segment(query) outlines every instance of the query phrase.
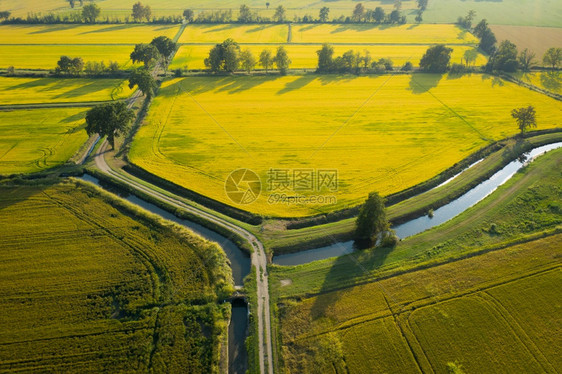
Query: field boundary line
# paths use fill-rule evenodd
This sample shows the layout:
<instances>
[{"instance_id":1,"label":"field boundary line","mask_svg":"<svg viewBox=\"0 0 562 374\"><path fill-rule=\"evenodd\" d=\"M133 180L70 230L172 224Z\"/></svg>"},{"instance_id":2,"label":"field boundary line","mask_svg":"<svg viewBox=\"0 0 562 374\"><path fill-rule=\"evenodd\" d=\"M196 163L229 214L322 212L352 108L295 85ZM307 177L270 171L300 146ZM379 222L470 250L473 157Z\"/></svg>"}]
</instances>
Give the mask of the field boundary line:
<instances>
[{"instance_id":1,"label":"field boundary line","mask_svg":"<svg viewBox=\"0 0 562 374\"><path fill-rule=\"evenodd\" d=\"M18 104L10 104L0 105L0 111L26 110L31 109L39 109L62 108L70 108L74 107L81 108L81 107L86 108L114 101L119 102L126 101L129 99L119 99L117 100L94 101L88 102L72 102L50 103L40 103Z\"/></svg>"},{"instance_id":2,"label":"field boundary line","mask_svg":"<svg viewBox=\"0 0 562 374\"><path fill-rule=\"evenodd\" d=\"M490 304L496 309L499 316L506 322L509 327L529 353L533 356L539 365L546 371L555 374L556 370L536 345L534 340L529 336L519 322L519 320L512 315L499 299L489 293L489 289L485 290L475 295ZM537 274L537 276L544 275L542 274Z\"/></svg>"}]
</instances>

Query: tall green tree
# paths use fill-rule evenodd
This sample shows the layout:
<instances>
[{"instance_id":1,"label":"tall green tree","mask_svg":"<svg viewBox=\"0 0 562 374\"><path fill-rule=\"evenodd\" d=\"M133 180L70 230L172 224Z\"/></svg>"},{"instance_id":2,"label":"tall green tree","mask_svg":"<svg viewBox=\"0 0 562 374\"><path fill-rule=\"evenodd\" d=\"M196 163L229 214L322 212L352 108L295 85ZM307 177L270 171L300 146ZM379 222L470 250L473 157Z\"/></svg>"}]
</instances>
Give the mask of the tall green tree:
<instances>
[{"instance_id":1,"label":"tall green tree","mask_svg":"<svg viewBox=\"0 0 562 374\"><path fill-rule=\"evenodd\" d=\"M546 65L550 66L554 69L561 65L562 61L562 48L556 48L552 47L547 50L543 56L543 63Z\"/></svg>"},{"instance_id":2,"label":"tall green tree","mask_svg":"<svg viewBox=\"0 0 562 374\"><path fill-rule=\"evenodd\" d=\"M319 21L322 23L326 23L328 20L329 13L330 9L327 7L322 7L319 12Z\"/></svg>"},{"instance_id":3,"label":"tall green tree","mask_svg":"<svg viewBox=\"0 0 562 374\"><path fill-rule=\"evenodd\" d=\"M358 3L355 7L352 14L352 21L356 22L360 22L364 19L365 13L365 8L362 3Z\"/></svg>"},{"instance_id":4,"label":"tall green tree","mask_svg":"<svg viewBox=\"0 0 562 374\"><path fill-rule=\"evenodd\" d=\"M10 17L11 13L10 11L0 11L0 19L4 19L6 20Z\"/></svg>"},{"instance_id":5,"label":"tall green tree","mask_svg":"<svg viewBox=\"0 0 562 374\"><path fill-rule=\"evenodd\" d=\"M286 13L285 8L281 5L279 5L276 9L275 14L274 12L273 18L277 23L281 23L285 22L286 18Z\"/></svg>"},{"instance_id":6,"label":"tall green tree","mask_svg":"<svg viewBox=\"0 0 562 374\"><path fill-rule=\"evenodd\" d=\"M292 61L289 58L287 52L283 46L279 46L277 50L276 56L274 57L274 61L281 75L286 75L288 69Z\"/></svg>"},{"instance_id":7,"label":"tall green tree","mask_svg":"<svg viewBox=\"0 0 562 374\"><path fill-rule=\"evenodd\" d=\"M157 47L152 44L148 44L143 43L135 45L134 51L129 55L133 63L142 62L144 63L145 68L148 68L152 62L157 60L161 57Z\"/></svg>"},{"instance_id":8,"label":"tall green tree","mask_svg":"<svg viewBox=\"0 0 562 374\"><path fill-rule=\"evenodd\" d=\"M161 56L167 59L177 48L177 43L172 40L166 36L158 36L153 39L150 44L155 46Z\"/></svg>"},{"instance_id":9,"label":"tall green tree","mask_svg":"<svg viewBox=\"0 0 562 374\"><path fill-rule=\"evenodd\" d=\"M333 58L334 50L332 46L328 43L324 43L321 49L316 52L318 56L318 65L317 72L330 72L333 68Z\"/></svg>"},{"instance_id":10,"label":"tall green tree","mask_svg":"<svg viewBox=\"0 0 562 374\"><path fill-rule=\"evenodd\" d=\"M233 72L239 69L240 63L240 48L236 45L231 44L226 47L224 51L224 70L228 72Z\"/></svg>"},{"instance_id":11,"label":"tall green tree","mask_svg":"<svg viewBox=\"0 0 562 374\"><path fill-rule=\"evenodd\" d=\"M516 45L508 40L503 40L500 44L495 53L492 59L492 63L493 69L498 70L509 72L513 72L517 70L518 66L518 53Z\"/></svg>"},{"instance_id":12,"label":"tall green tree","mask_svg":"<svg viewBox=\"0 0 562 374\"><path fill-rule=\"evenodd\" d=\"M191 9L185 9L183 12L183 16L186 21L188 22L192 22L194 18L194 11Z\"/></svg>"},{"instance_id":13,"label":"tall green tree","mask_svg":"<svg viewBox=\"0 0 562 374\"><path fill-rule=\"evenodd\" d=\"M213 72L226 71L232 72L238 68L240 48L237 42L230 38L219 44L217 44L210 50L209 55L204 62L207 67Z\"/></svg>"},{"instance_id":14,"label":"tall green tree","mask_svg":"<svg viewBox=\"0 0 562 374\"><path fill-rule=\"evenodd\" d=\"M143 20L141 19L146 19L147 23L150 19L151 14L151 9L149 5L143 6L141 2L138 2L133 5L132 10L132 16L135 22L139 22Z\"/></svg>"},{"instance_id":15,"label":"tall green tree","mask_svg":"<svg viewBox=\"0 0 562 374\"><path fill-rule=\"evenodd\" d=\"M265 70L267 75L269 69L273 66L273 57L271 51L264 49L260 54L259 58L260 64Z\"/></svg>"},{"instance_id":16,"label":"tall green tree","mask_svg":"<svg viewBox=\"0 0 562 374\"><path fill-rule=\"evenodd\" d=\"M132 72L129 78L129 88L133 88L134 86L138 86L139 90L150 100L154 95L157 88L157 84L154 78L147 69L143 68L139 68Z\"/></svg>"},{"instance_id":17,"label":"tall green tree","mask_svg":"<svg viewBox=\"0 0 562 374\"><path fill-rule=\"evenodd\" d=\"M486 19L482 19L474 28L473 32L478 38L482 38L484 31L489 28L488 24Z\"/></svg>"},{"instance_id":18,"label":"tall green tree","mask_svg":"<svg viewBox=\"0 0 562 374\"><path fill-rule=\"evenodd\" d=\"M107 136L107 139L113 150L114 146L115 137L124 132L127 127L134 117L134 112L127 107L126 103L122 102L110 102L112 103L103 104L90 109L86 115L86 130L89 136L97 133L101 137Z\"/></svg>"},{"instance_id":19,"label":"tall green tree","mask_svg":"<svg viewBox=\"0 0 562 374\"><path fill-rule=\"evenodd\" d=\"M537 127L536 118L536 112L533 106L526 107L518 108L512 110L511 115L516 121L519 129L522 134L532 127Z\"/></svg>"},{"instance_id":20,"label":"tall green tree","mask_svg":"<svg viewBox=\"0 0 562 374\"><path fill-rule=\"evenodd\" d=\"M85 5L82 9L82 16L84 20L88 23L95 23L96 18L100 16L101 10L95 3Z\"/></svg>"},{"instance_id":21,"label":"tall green tree","mask_svg":"<svg viewBox=\"0 0 562 374\"><path fill-rule=\"evenodd\" d=\"M374 19L376 23L381 23L384 21L385 17L385 12L383 8L381 7L376 7L374 11L373 18Z\"/></svg>"},{"instance_id":22,"label":"tall green tree","mask_svg":"<svg viewBox=\"0 0 562 374\"><path fill-rule=\"evenodd\" d=\"M242 4L239 11L238 22L243 23L248 23L252 22L252 14L250 9L247 5L243 4Z\"/></svg>"},{"instance_id":23,"label":"tall green tree","mask_svg":"<svg viewBox=\"0 0 562 374\"><path fill-rule=\"evenodd\" d=\"M444 45L440 44L429 47L420 61L419 65L422 70L426 72L437 73L443 73L447 70L450 60L451 54L453 50Z\"/></svg>"},{"instance_id":24,"label":"tall green tree","mask_svg":"<svg viewBox=\"0 0 562 374\"><path fill-rule=\"evenodd\" d=\"M240 53L240 64L243 70L244 69L249 75L253 69L254 69L256 64L256 60L254 56L251 51L252 50L246 49Z\"/></svg>"},{"instance_id":25,"label":"tall green tree","mask_svg":"<svg viewBox=\"0 0 562 374\"><path fill-rule=\"evenodd\" d=\"M526 48L522 51L521 51L518 57L518 60L520 68L524 71L530 71L530 70L536 63L535 57L536 57L535 53Z\"/></svg>"},{"instance_id":26,"label":"tall green tree","mask_svg":"<svg viewBox=\"0 0 562 374\"><path fill-rule=\"evenodd\" d=\"M384 199L376 192L371 192L362 207L356 221L356 226L355 237L359 240L363 240L376 241L377 237L389 230L389 224L386 215L386 209L384 203Z\"/></svg>"},{"instance_id":27,"label":"tall green tree","mask_svg":"<svg viewBox=\"0 0 562 374\"><path fill-rule=\"evenodd\" d=\"M428 3L428 0L417 0L417 6L420 10L424 11L427 7Z\"/></svg>"}]
</instances>

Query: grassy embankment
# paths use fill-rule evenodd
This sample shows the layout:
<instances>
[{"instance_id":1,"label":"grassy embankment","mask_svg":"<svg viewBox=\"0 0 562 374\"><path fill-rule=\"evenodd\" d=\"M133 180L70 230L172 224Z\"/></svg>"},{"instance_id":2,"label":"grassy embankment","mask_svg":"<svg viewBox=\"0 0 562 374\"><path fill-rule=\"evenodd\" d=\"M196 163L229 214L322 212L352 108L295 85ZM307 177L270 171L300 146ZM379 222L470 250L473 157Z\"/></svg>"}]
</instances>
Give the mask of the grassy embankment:
<instances>
[{"instance_id":1,"label":"grassy embankment","mask_svg":"<svg viewBox=\"0 0 562 374\"><path fill-rule=\"evenodd\" d=\"M1 332L0 366L1 370L125 371L218 372L219 344L226 331L229 309L216 303L232 291L232 279L225 255L218 246L180 228L142 212L92 187L71 182L45 186L1 186L0 203L2 274L1 294L4 301Z\"/></svg>"},{"instance_id":2,"label":"grassy embankment","mask_svg":"<svg viewBox=\"0 0 562 374\"><path fill-rule=\"evenodd\" d=\"M286 77L206 77L175 79L164 82L151 107L145 126L139 129L131 148L130 161L146 170L180 185L229 205L235 205L224 193L224 182L230 172L241 167L252 169L261 177L263 192L255 203L236 207L267 216L305 216L328 212L360 204L368 193L375 190L386 196L430 179L491 142L514 135L517 131L510 114L512 108L532 104L537 109L539 130L559 126L560 102L505 81L484 74L460 77L415 74L407 75L366 77L309 75ZM274 191L268 190L268 171L272 168L300 169L338 169L338 191L321 191L322 195L337 196L337 204L329 205L315 204L290 205L268 203L268 198ZM410 109L398 112L392 109L398 104ZM298 191L303 195L319 194L315 191Z\"/></svg>"},{"instance_id":3,"label":"grassy embankment","mask_svg":"<svg viewBox=\"0 0 562 374\"><path fill-rule=\"evenodd\" d=\"M270 266L272 293L278 300L283 359L287 372L321 372L327 368L346 368L352 372L363 372L367 370L413 372L445 372L454 366L460 366L467 372L498 371L555 373L562 363L558 354L560 327L560 309L557 296L560 280L562 205L561 174L562 150L556 150L542 156L483 201L448 223L403 241L393 250L378 248L335 259L326 260L295 267Z\"/></svg>"}]
</instances>

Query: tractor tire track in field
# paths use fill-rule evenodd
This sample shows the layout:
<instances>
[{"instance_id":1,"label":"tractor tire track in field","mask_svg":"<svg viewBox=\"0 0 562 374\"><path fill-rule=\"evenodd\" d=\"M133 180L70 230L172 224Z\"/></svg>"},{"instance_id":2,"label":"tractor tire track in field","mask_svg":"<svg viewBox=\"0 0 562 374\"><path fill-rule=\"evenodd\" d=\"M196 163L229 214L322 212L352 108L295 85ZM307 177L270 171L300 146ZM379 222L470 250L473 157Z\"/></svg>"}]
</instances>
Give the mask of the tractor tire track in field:
<instances>
[{"instance_id":1,"label":"tractor tire track in field","mask_svg":"<svg viewBox=\"0 0 562 374\"><path fill-rule=\"evenodd\" d=\"M483 291L477 295L485 302L489 303L498 314L506 323L510 328L515 336L518 338L521 343L534 358L537 362L546 372L555 374L557 371L543 354L541 350L537 347L535 343L528 335L517 319L512 316L512 315L499 300L487 291Z\"/></svg>"}]
</instances>

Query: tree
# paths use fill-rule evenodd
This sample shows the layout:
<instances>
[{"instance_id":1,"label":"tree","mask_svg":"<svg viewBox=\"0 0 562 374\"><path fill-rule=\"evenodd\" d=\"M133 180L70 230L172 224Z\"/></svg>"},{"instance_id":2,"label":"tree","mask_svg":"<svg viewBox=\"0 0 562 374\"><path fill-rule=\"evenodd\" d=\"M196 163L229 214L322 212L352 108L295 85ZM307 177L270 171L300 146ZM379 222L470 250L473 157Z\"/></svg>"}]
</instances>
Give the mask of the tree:
<instances>
[{"instance_id":1,"label":"tree","mask_svg":"<svg viewBox=\"0 0 562 374\"><path fill-rule=\"evenodd\" d=\"M145 67L148 68L151 63L152 62L160 57L160 54L156 46L152 44L141 43L136 45L134 51L129 55L133 63L139 62L143 62Z\"/></svg>"},{"instance_id":2,"label":"tree","mask_svg":"<svg viewBox=\"0 0 562 374\"><path fill-rule=\"evenodd\" d=\"M115 136L117 136L125 130L134 117L134 112L123 102L110 102L112 103L103 104L90 109L86 115L86 130L88 135L99 134L100 138L106 136L113 150Z\"/></svg>"},{"instance_id":3,"label":"tree","mask_svg":"<svg viewBox=\"0 0 562 374\"><path fill-rule=\"evenodd\" d=\"M319 12L319 21L322 23L326 23L328 20L329 13L330 9L327 7L322 7Z\"/></svg>"},{"instance_id":4,"label":"tree","mask_svg":"<svg viewBox=\"0 0 562 374\"><path fill-rule=\"evenodd\" d=\"M318 56L318 65L317 72L330 72L333 68L333 56L334 50L332 46L328 43L324 43L321 49L316 52Z\"/></svg>"},{"instance_id":5,"label":"tree","mask_svg":"<svg viewBox=\"0 0 562 374\"><path fill-rule=\"evenodd\" d=\"M488 26L482 33L482 34L480 42L479 47L487 53L489 54L493 54L495 50L495 44L497 40L494 34L491 29Z\"/></svg>"},{"instance_id":6,"label":"tree","mask_svg":"<svg viewBox=\"0 0 562 374\"><path fill-rule=\"evenodd\" d=\"M457 23L461 26L467 29L470 29L472 25L472 22L476 14L477 13L473 10L469 10L468 14L463 18L461 17L459 17Z\"/></svg>"},{"instance_id":7,"label":"tree","mask_svg":"<svg viewBox=\"0 0 562 374\"><path fill-rule=\"evenodd\" d=\"M423 15L422 17L423 12L420 8L417 12L417 14L415 18L416 23L421 23L423 20Z\"/></svg>"},{"instance_id":8,"label":"tree","mask_svg":"<svg viewBox=\"0 0 562 374\"><path fill-rule=\"evenodd\" d=\"M426 9L428 4L428 0L417 0L418 5L416 6L422 11L424 11Z\"/></svg>"},{"instance_id":9,"label":"tree","mask_svg":"<svg viewBox=\"0 0 562 374\"><path fill-rule=\"evenodd\" d=\"M402 6L402 4L401 0L394 0L394 8L396 11L400 11Z\"/></svg>"},{"instance_id":10,"label":"tree","mask_svg":"<svg viewBox=\"0 0 562 374\"><path fill-rule=\"evenodd\" d=\"M537 115L533 106L527 106L529 107L524 107L512 110L511 115L515 119L520 130L522 134L526 132L529 128L533 127L537 127L536 119L535 115Z\"/></svg>"},{"instance_id":11,"label":"tree","mask_svg":"<svg viewBox=\"0 0 562 374\"><path fill-rule=\"evenodd\" d=\"M271 52L268 50L263 50L261 53L259 58L260 64L266 71L267 75L268 71L272 66L274 61Z\"/></svg>"},{"instance_id":12,"label":"tree","mask_svg":"<svg viewBox=\"0 0 562 374\"><path fill-rule=\"evenodd\" d=\"M204 64L213 72L217 72L221 70L231 72L237 69L239 65L239 60L240 46L233 39L229 38L212 48L209 53L209 57L205 59Z\"/></svg>"},{"instance_id":13,"label":"tree","mask_svg":"<svg viewBox=\"0 0 562 374\"><path fill-rule=\"evenodd\" d=\"M386 211L383 198L376 192L371 192L366 201L361 208L356 223L356 231L355 235L356 239L361 240L376 241L377 237L385 232L389 229L389 224L386 215Z\"/></svg>"},{"instance_id":14,"label":"tree","mask_svg":"<svg viewBox=\"0 0 562 374\"><path fill-rule=\"evenodd\" d=\"M478 56L478 51L475 49L469 49L464 52L463 57L467 66L469 66L476 61L476 60Z\"/></svg>"},{"instance_id":15,"label":"tree","mask_svg":"<svg viewBox=\"0 0 562 374\"><path fill-rule=\"evenodd\" d=\"M497 50L492 59L492 67L496 70L500 70L508 72L515 72L518 66L517 55L517 49L516 45L508 40L503 40Z\"/></svg>"},{"instance_id":16,"label":"tree","mask_svg":"<svg viewBox=\"0 0 562 374\"><path fill-rule=\"evenodd\" d=\"M399 23L400 21L400 13L398 10L394 10L390 13L389 18L389 22L392 23Z\"/></svg>"},{"instance_id":17,"label":"tree","mask_svg":"<svg viewBox=\"0 0 562 374\"><path fill-rule=\"evenodd\" d=\"M10 17L11 13L10 11L0 11L0 19L4 19L6 20Z\"/></svg>"},{"instance_id":18,"label":"tree","mask_svg":"<svg viewBox=\"0 0 562 374\"><path fill-rule=\"evenodd\" d=\"M194 11L191 9L185 9L183 12L183 16L187 21L188 22L192 22L194 18Z\"/></svg>"},{"instance_id":19,"label":"tree","mask_svg":"<svg viewBox=\"0 0 562 374\"><path fill-rule=\"evenodd\" d=\"M249 75L254 68L256 64L256 60L254 56L250 50L248 49L244 49L240 54L240 64L242 68L242 69L247 70L246 71Z\"/></svg>"},{"instance_id":20,"label":"tree","mask_svg":"<svg viewBox=\"0 0 562 374\"><path fill-rule=\"evenodd\" d=\"M290 60L284 47L280 46L277 50L276 56L274 57L274 61L281 75L286 75L288 69L291 63L291 60Z\"/></svg>"},{"instance_id":21,"label":"tree","mask_svg":"<svg viewBox=\"0 0 562 374\"><path fill-rule=\"evenodd\" d=\"M243 23L248 23L252 22L252 14L250 8L246 5L244 4L240 6L240 9L238 18L238 22Z\"/></svg>"},{"instance_id":22,"label":"tree","mask_svg":"<svg viewBox=\"0 0 562 374\"><path fill-rule=\"evenodd\" d=\"M61 56L58 62L57 61L57 66L55 70L58 73L68 73L70 69L71 63L72 65L72 60L70 57L66 56Z\"/></svg>"},{"instance_id":23,"label":"tree","mask_svg":"<svg viewBox=\"0 0 562 374\"><path fill-rule=\"evenodd\" d=\"M269 9L270 3L268 2L266 2L266 9Z\"/></svg>"},{"instance_id":24,"label":"tree","mask_svg":"<svg viewBox=\"0 0 562 374\"><path fill-rule=\"evenodd\" d=\"M224 56L224 70L228 72L232 72L236 71L239 67L240 63L240 48L238 45L230 44L225 48L223 56Z\"/></svg>"},{"instance_id":25,"label":"tree","mask_svg":"<svg viewBox=\"0 0 562 374\"><path fill-rule=\"evenodd\" d=\"M385 13L384 9L380 7L376 7L374 11L373 18L374 19L376 23L381 23L384 21L385 17Z\"/></svg>"},{"instance_id":26,"label":"tree","mask_svg":"<svg viewBox=\"0 0 562 374\"><path fill-rule=\"evenodd\" d=\"M152 98L157 88L157 84L154 78L147 69L143 68L139 68L132 72L129 78L129 88L132 88L137 85L139 89L148 99Z\"/></svg>"},{"instance_id":27,"label":"tree","mask_svg":"<svg viewBox=\"0 0 562 374\"><path fill-rule=\"evenodd\" d=\"M352 14L352 20L355 22L359 22L363 20L364 18L365 13L365 9L362 3L358 3L355 7Z\"/></svg>"},{"instance_id":28,"label":"tree","mask_svg":"<svg viewBox=\"0 0 562 374\"><path fill-rule=\"evenodd\" d=\"M518 59L519 65L523 71L530 71L530 70L535 64L535 60L536 54L526 48L524 50L520 52Z\"/></svg>"},{"instance_id":29,"label":"tree","mask_svg":"<svg viewBox=\"0 0 562 374\"><path fill-rule=\"evenodd\" d=\"M453 50L450 48L448 48L444 45L440 44L428 48L421 60L419 65L422 70L427 72L436 73L443 73L447 70L449 63L451 54Z\"/></svg>"},{"instance_id":30,"label":"tree","mask_svg":"<svg viewBox=\"0 0 562 374\"><path fill-rule=\"evenodd\" d=\"M552 47L547 50L543 56L543 63L550 66L554 69L558 67L562 62L562 48L556 48Z\"/></svg>"},{"instance_id":31,"label":"tree","mask_svg":"<svg viewBox=\"0 0 562 374\"><path fill-rule=\"evenodd\" d=\"M84 67L84 63L82 58L81 57L77 57L72 59L70 66L69 73L74 75L78 75L79 74L83 71Z\"/></svg>"},{"instance_id":32,"label":"tree","mask_svg":"<svg viewBox=\"0 0 562 374\"><path fill-rule=\"evenodd\" d=\"M172 40L166 36L158 36L152 40L150 44L156 47L156 48L161 56L167 59L176 49L177 47L177 43L176 43Z\"/></svg>"},{"instance_id":33,"label":"tree","mask_svg":"<svg viewBox=\"0 0 562 374\"><path fill-rule=\"evenodd\" d=\"M95 23L96 18L100 16L101 10L95 3L85 5L82 9L82 17L89 23Z\"/></svg>"},{"instance_id":34,"label":"tree","mask_svg":"<svg viewBox=\"0 0 562 374\"><path fill-rule=\"evenodd\" d=\"M70 7L73 9L75 5L75 0L68 0Z\"/></svg>"},{"instance_id":35,"label":"tree","mask_svg":"<svg viewBox=\"0 0 562 374\"><path fill-rule=\"evenodd\" d=\"M402 66L401 71L412 71L413 69L413 64L409 61L408 61Z\"/></svg>"},{"instance_id":36,"label":"tree","mask_svg":"<svg viewBox=\"0 0 562 374\"><path fill-rule=\"evenodd\" d=\"M149 21L151 14L151 10L150 6L144 6L139 2L138 2L133 5L132 12L132 16L135 22L139 22L144 18L146 18L147 22Z\"/></svg>"},{"instance_id":37,"label":"tree","mask_svg":"<svg viewBox=\"0 0 562 374\"><path fill-rule=\"evenodd\" d=\"M487 19L482 19L475 27L473 31L475 35L479 38L482 38L483 36L484 31L489 28L488 24L486 20Z\"/></svg>"},{"instance_id":38,"label":"tree","mask_svg":"<svg viewBox=\"0 0 562 374\"><path fill-rule=\"evenodd\" d=\"M72 59L67 56L61 56L57 63L57 67L55 68L55 72L60 74L61 73L65 73L74 75L78 75L83 71L84 67L84 63L81 57L77 57Z\"/></svg>"},{"instance_id":39,"label":"tree","mask_svg":"<svg viewBox=\"0 0 562 374\"><path fill-rule=\"evenodd\" d=\"M273 18L277 23L281 23L285 22L286 12L285 13L285 8L281 5L279 5L276 9Z\"/></svg>"}]
</instances>

